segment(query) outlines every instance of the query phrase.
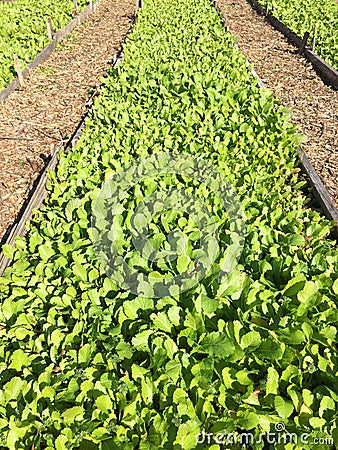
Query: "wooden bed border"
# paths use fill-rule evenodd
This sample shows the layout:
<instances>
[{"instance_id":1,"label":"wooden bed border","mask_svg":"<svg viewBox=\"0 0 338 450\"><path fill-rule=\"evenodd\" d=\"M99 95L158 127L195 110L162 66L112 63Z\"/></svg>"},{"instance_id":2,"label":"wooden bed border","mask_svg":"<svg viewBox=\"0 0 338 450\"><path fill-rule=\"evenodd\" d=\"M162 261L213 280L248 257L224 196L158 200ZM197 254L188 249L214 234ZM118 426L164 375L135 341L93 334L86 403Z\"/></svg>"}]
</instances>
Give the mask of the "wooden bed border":
<instances>
[{"instance_id":1,"label":"wooden bed border","mask_svg":"<svg viewBox=\"0 0 338 450\"><path fill-rule=\"evenodd\" d=\"M97 0L96 2L85 7L83 11L78 14L73 20L60 30L56 32L50 44L45 47L34 59L30 64L28 64L22 72L23 79L27 78L29 72L38 66L42 63L52 54L55 49L57 43L63 39L69 36L75 26L79 25L89 17L89 15L95 12L101 0ZM17 76L6 88L4 88L0 93L0 101L5 99L15 90L20 87L20 82Z\"/></svg>"},{"instance_id":2,"label":"wooden bed border","mask_svg":"<svg viewBox=\"0 0 338 450\"><path fill-rule=\"evenodd\" d=\"M299 49L302 55L310 61L314 69L324 82L332 87L336 90L338 90L338 72L324 60L313 52L310 47L306 46L306 42L275 17L271 13L266 14L266 10L259 4L257 0L247 0L250 5L260 14L265 16L265 18L274 28L280 32L294 45Z\"/></svg>"}]
</instances>

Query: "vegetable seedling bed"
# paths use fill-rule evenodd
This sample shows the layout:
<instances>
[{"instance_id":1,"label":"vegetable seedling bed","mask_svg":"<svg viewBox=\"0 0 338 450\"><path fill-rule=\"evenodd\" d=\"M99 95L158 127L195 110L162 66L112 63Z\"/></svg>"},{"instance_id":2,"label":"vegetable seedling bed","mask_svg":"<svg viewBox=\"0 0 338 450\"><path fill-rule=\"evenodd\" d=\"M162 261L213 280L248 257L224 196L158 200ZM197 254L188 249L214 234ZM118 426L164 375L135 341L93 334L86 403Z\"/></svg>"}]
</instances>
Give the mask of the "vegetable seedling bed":
<instances>
[{"instance_id":1,"label":"vegetable seedling bed","mask_svg":"<svg viewBox=\"0 0 338 450\"><path fill-rule=\"evenodd\" d=\"M336 225L333 232L334 236L338 238L338 210L313 166L302 149L300 149L299 154L300 162L300 166L310 185L312 194L317 202L320 209L329 220L336 222ZM215 8L221 20L224 24L226 31L230 31L226 24L227 22L226 16L215 1L211 0L211 3ZM252 68L252 73L257 79L259 87L263 89L267 89L255 70ZM250 4L252 2L257 4L257 10L262 13L263 11L262 7L254 0L249 0ZM295 40L300 46L301 40L298 41L298 37L295 35ZM235 48L239 49L237 43ZM249 60L247 64L250 64Z\"/></svg>"},{"instance_id":2,"label":"vegetable seedling bed","mask_svg":"<svg viewBox=\"0 0 338 450\"><path fill-rule=\"evenodd\" d=\"M292 113L292 122L296 124L304 135L308 138L306 142L302 143L302 147L337 207L338 203L338 136L336 131L338 103L338 92L325 85L315 72L310 62L297 53L284 36L265 22L263 15L257 14L248 2L241 0L234 2L230 0L220 0L219 5L228 15L228 23L231 32L238 36L240 49L253 64L266 85L281 102L283 106L289 109Z\"/></svg>"}]
</instances>

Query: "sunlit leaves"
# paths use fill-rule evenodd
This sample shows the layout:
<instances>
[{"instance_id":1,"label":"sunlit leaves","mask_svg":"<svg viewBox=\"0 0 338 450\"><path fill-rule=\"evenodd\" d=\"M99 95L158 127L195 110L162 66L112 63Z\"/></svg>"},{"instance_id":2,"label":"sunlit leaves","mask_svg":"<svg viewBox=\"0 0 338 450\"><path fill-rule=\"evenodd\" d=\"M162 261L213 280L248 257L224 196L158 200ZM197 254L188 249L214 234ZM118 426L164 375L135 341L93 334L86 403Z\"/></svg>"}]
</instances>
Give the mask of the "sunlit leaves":
<instances>
[{"instance_id":1,"label":"sunlit leaves","mask_svg":"<svg viewBox=\"0 0 338 450\"><path fill-rule=\"evenodd\" d=\"M22 448L91 449L199 449L195 436L203 430L250 430L257 435L273 430L277 420L285 422L287 430L313 429L334 435L338 396L335 390L337 367L337 330L338 258L335 243L326 238L331 225L306 205L308 200L303 191L304 180L294 171L299 141L286 113L279 109L270 93L258 89L244 58L232 44L234 40L223 27L208 1L181 0L158 3L146 1L133 32L127 38L124 63L110 73L90 113L84 133L71 153L61 154L57 172L50 175L49 195L43 208L34 214L27 237L17 241L16 250L4 248L14 263L0 280L0 371L2 378L0 390L0 445ZM173 179L167 174L140 181L117 206L117 215L107 230L125 253L129 268L137 268L137 275L148 274L151 284L143 282L138 296L127 289L122 280L111 280L98 262L92 244L93 232L89 227L93 203L105 179L111 178L127 161L162 151L182 152L211 161L238 191L247 217L244 251L234 271L230 270L240 242L237 223L230 220L232 206L223 207L207 186L180 173ZM206 276L183 293L174 286L164 295L154 298L154 292L163 277L178 273L191 277L201 269L199 242L202 233L192 216L174 208L163 212L164 195L146 211L136 208L149 196L174 184L199 198L215 218L218 229L218 245L210 238L205 261L217 255ZM151 247L162 254L158 261L150 261L131 247L130 227L143 228L148 224ZM173 260L162 257L174 250L178 253ZM174 240L171 248L166 238L170 232ZM154 251L143 245L144 253Z\"/></svg>"}]
</instances>

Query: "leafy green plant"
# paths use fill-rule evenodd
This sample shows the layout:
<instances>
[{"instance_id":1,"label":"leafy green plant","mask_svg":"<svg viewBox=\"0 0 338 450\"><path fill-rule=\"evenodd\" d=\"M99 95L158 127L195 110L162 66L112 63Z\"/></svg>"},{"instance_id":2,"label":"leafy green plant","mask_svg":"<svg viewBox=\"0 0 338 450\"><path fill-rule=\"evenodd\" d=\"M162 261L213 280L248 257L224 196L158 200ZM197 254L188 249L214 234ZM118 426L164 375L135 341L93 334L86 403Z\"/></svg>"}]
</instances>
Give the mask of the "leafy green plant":
<instances>
[{"instance_id":1,"label":"leafy green plant","mask_svg":"<svg viewBox=\"0 0 338 450\"><path fill-rule=\"evenodd\" d=\"M224 430L235 433L245 430L258 434L274 430L275 423L284 422L288 432L310 432L312 437L337 436L337 336L338 254L336 244L329 236L332 224L307 206L309 200L302 190L305 183L298 171L298 147L301 139L291 122L289 112L280 107L270 91L260 90L243 55L234 47L235 38L225 31L216 12L207 0L158 1L147 0L139 13L139 19L124 48L124 63L112 70L95 102L85 129L74 150L60 156L56 172L49 173L48 200L30 221L26 238L16 238L16 247L4 246L3 252L14 261L1 279L0 292L0 446L11 449L117 449L205 449L195 439L202 429L215 433ZM218 223L220 251L209 273L195 286L181 294L158 298L130 293L109 278L98 261L92 244L91 218L93 206L106 179L136 158L162 152L184 153L202 157L215 166L235 187L247 217L246 240L240 262L229 278L219 279L220 265L229 245L229 217L220 204L198 181L188 177L144 179L129 192L113 231L121 236L123 248L132 249L129 239L130 216L144 197L178 182L205 202ZM195 228L186 215L168 211L152 218L154 245L165 246L165 235L178 227L193 247ZM186 258L158 268L164 273L175 274L187 269ZM131 257L127 263L148 273L154 269ZM308 448L300 443L288 445L288 449ZM285 449L284 443L275 443L276 450ZM254 450L263 448L263 443L253 445ZM218 444L211 445L212 450L221 449Z\"/></svg>"}]
</instances>

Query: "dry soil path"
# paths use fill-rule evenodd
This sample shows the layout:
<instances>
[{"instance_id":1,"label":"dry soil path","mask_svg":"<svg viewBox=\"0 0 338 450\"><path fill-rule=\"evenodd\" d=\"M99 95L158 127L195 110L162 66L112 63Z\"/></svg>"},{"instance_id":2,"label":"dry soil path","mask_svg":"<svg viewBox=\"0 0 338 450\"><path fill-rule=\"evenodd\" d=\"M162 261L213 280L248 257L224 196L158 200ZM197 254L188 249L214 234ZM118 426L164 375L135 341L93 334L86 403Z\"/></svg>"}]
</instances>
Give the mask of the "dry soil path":
<instances>
[{"instance_id":1,"label":"dry soil path","mask_svg":"<svg viewBox=\"0 0 338 450\"><path fill-rule=\"evenodd\" d=\"M45 162L58 146L63 145L72 134L91 102L92 95L99 85L101 76L105 75L120 44L130 28L135 10L135 0L102 0L98 9L85 23L77 27L68 38L60 43L49 59L32 72L26 81L26 87L13 93L0 104L0 238L14 221Z\"/></svg>"}]
</instances>

